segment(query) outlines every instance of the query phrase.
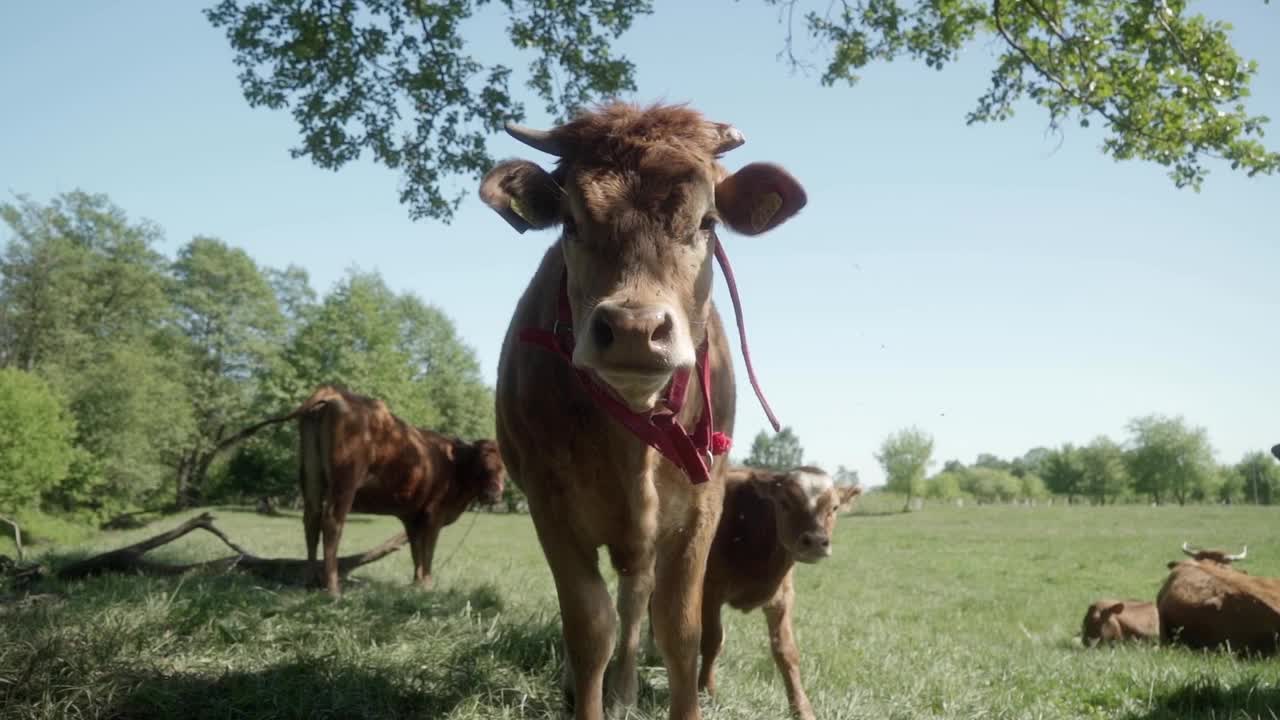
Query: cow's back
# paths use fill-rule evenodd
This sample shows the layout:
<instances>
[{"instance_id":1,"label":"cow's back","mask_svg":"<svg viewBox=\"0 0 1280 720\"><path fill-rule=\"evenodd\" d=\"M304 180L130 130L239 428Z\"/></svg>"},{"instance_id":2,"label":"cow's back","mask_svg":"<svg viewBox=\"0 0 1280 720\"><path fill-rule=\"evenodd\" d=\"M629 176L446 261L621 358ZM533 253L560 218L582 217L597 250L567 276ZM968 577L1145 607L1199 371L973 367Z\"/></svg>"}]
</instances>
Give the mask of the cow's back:
<instances>
[{"instance_id":1,"label":"cow's back","mask_svg":"<svg viewBox=\"0 0 1280 720\"><path fill-rule=\"evenodd\" d=\"M1234 649L1244 649L1269 653L1277 651L1277 634L1280 630L1280 583L1263 578L1257 578L1210 563L1183 561L1174 567L1157 596L1161 638L1166 642L1173 641L1197 648L1211 648L1228 644Z\"/></svg>"}]
</instances>

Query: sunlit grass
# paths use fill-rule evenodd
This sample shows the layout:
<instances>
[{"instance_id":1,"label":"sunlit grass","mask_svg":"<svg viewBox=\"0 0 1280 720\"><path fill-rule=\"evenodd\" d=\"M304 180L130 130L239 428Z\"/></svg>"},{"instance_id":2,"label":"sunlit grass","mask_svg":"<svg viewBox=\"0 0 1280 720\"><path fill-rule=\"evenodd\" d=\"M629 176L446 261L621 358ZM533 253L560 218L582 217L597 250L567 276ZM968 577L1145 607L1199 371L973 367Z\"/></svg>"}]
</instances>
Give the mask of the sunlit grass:
<instances>
[{"instance_id":1,"label":"sunlit grass","mask_svg":"<svg viewBox=\"0 0 1280 720\"><path fill-rule=\"evenodd\" d=\"M320 593L279 588L242 576L195 576L167 579L113 576L38 588L67 597L26 608L0 606L0 716L18 718L114 718L403 717L465 719L558 717L558 620L552 584L527 516L466 515L442 536L436 591L426 593L410 588L411 564L406 550L356 572L336 604ZM805 682L819 718L1280 718L1280 660L1245 661L1153 646L1083 651L1074 638L1087 603L1102 595L1153 598L1181 542L1250 548L1250 572L1280 576L1280 512L1264 508L929 508L919 513L844 517L832 559L799 569L797 626ZM763 616L726 611L726 645L719 672L720 694L704 703L708 720L785 718L785 698L768 653ZM276 518L216 509L217 522L236 540L262 556L301 556L303 535L297 515ZM359 516L347 525L344 552L372 546L399 530L395 520ZM62 558L116 547L179 523L181 515L137 531L103 534L78 547L59 548ZM216 539L198 532L157 552L157 558L206 559L226 553ZM632 718L665 718L662 671L646 668L641 707Z\"/></svg>"}]
</instances>

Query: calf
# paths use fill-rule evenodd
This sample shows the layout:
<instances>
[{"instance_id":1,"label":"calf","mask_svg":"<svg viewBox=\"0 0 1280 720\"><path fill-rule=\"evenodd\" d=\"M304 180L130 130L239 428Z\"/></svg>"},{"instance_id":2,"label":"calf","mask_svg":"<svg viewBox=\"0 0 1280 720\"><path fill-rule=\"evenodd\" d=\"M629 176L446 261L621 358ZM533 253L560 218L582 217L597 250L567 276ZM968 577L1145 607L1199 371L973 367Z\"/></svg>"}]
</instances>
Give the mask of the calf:
<instances>
[{"instance_id":1,"label":"calf","mask_svg":"<svg viewBox=\"0 0 1280 720\"><path fill-rule=\"evenodd\" d=\"M728 472L723 512L710 552L703 592L700 687L715 694L714 664L723 644L721 609L724 604L744 612L761 608L766 618L773 657L782 677L793 713L803 720L812 720L814 716L800 679L798 650L791 625L795 598L793 575L795 562L816 563L832 554L832 536L840 509L863 491L860 486L836 487L826 472L810 466L782 472L736 468Z\"/></svg>"},{"instance_id":2,"label":"calf","mask_svg":"<svg viewBox=\"0 0 1280 720\"><path fill-rule=\"evenodd\" d=\"M709 547L721 509L726 456L735 416L735 386L727 336L711 298L714 264L728 265L716 231L719 223L750 236L766 232L795 214L807 202L802 187L779 166L755 163L729 174L718 157L744 143L742 134L729 125L709 121L691 108L611 103L547 131L508 125L512 137L558 159L551 172L527 160L508 160L493 168L481 182L480 197L517 231L560 227L513 313L499 361L496 395L497 437L512 476L524 491L540 544L554 578L577 720L602 720L604 709L604 674L619 634L619 683L610 690L624 706L636 702L639 636L651 593L655 637L668 671L671 720L700 718L696 683L702 585ZM603 546L620 577L616 614L597 560Z\"/></svg>"},{"instance_id":3,"label":"calf","mask_svg":"<svg viewBox=\"0 0 1280 720\"><path fill-rule=\"evenodd\" d=\"M1094 602L1088 609L1083 620L1081 638L1083 644L1087 646L1129 640L1155 640L1159 638L1159 616L1155 603L1135 600L1124 600L1104 599Z\"/></svg>"},{"instance_id":4,"label":"calf","mask_svg":"<svg viewBox=\"0 0 1280 720\"><path fill-rule=\"evenodd\" d=\"M300 440L300 481L304 504L303 518L308 560L314 565L321 533L324 541L323 581L330 594L339 596L338 547L346 517L352 511L397 516L409 535L416 585L427 589L432 585L431 564L440 529L454 522L476 499L492 505L502 498L505 469L494 440L469 442L410 425L391 413L382 401L358 395L338 386L322 385L293 412L260 422L236 434L222 446L244 439L264 427L298 419Z\"/></svg>"}]
</instances>

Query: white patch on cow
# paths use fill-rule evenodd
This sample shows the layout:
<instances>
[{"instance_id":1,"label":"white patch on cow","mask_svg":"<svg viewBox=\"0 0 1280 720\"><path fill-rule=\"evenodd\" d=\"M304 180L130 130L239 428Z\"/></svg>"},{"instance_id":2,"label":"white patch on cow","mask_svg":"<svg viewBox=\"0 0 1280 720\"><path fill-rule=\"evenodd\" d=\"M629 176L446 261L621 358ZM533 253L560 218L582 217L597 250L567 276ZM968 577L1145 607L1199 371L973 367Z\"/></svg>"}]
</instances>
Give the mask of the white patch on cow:
<instances>
[{"instance_id":1,"label":"white patch on cow","mask_svg":"<svg viewBox=\"0 0 1280 720\"><path fill-rule=\"evenodd\" d=\"M799 485L807 498L810 509L815 509L818 499L825 493L835 487L832 479L828 474L803 471L793 472L793 478Z\"/></svg>"}]
</instances>

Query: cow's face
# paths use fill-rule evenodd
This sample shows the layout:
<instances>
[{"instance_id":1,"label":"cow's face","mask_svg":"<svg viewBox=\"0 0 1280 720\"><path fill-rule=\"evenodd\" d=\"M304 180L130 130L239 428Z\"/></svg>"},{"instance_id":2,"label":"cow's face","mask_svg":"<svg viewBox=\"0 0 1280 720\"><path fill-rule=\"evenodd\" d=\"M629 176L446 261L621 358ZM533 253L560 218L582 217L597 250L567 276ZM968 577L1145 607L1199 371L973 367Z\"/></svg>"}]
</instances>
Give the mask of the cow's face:
<instances>
[{"instance_id":1,"label":"cow's face","mask_svg":"<svg viewBox=\"0 0 1280 720\"><path fill-rule=\"evenodd\" d=\"M840 508L852 501L862 491L860 486L836 487L829 475L819 469L806 467L778 474L765 484L766 494L774 504L778 537L785 550L799 562L814 563L832 555L832 539Z\"/></svg>"},{"instance_id":2,"label":"cow's face","mask_svg":"<svg viewBox=\"0 0 1280 720\"><path fill-rule=\"evenodd\" d=\"M504 490L505 466L500 454L496 440L484 439L468 444L462 452L459 461L463 481L476 491L481 502L492 505L501 501Z\"/></svg>"},{"instance_id":3,"label":"cow's face","mask_svg":"<svg viewBox=\"0 0 1280 720\"><path fill-rule=\"evenodd\" d=\"M1099 601L1090 606L1083 620L1081 638L1084 645L1089 646L1116 641L1122 639L1123 631L1119 618L1125 607L1124 602L1104 601Z\"/></svg>"},{"instance_id":4,"label":"cow's face","mask_svg":"<svg viewBox=\"0 0 1280 720\"><path fill-rule=\"evenodd\" d=\"M553 174L527 161L507 161L492 169L482 184L481 197L519 230L561 225L560 249L564 260L575 338L573 364L592 372L636 411L651 408L676 369L693 367L708 322L717 222L749 235L767 231L796 213L806 203L803 188L780 167L752 164L730 176L715 162L718 154L742 144L741 134L727 125L708 122L692 110L676 107L639 108L616 103L547 132L513 128L508 130L521 141L561 157Z\"/></svg>"}]
</instances>

